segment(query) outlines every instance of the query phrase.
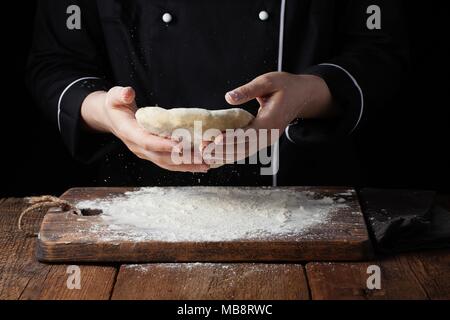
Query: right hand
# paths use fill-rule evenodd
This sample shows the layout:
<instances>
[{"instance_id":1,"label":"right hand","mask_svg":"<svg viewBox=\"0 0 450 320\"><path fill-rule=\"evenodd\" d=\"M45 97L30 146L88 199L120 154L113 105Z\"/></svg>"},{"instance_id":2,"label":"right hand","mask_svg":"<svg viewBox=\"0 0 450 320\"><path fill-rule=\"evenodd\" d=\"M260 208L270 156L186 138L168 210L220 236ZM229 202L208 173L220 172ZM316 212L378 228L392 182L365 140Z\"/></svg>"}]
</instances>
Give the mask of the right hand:
<instances>
[{"instance_id":1,"label":"right hand","mask_svg":"<svg viewBox=\"0 0 450 320\"><path fill-rule=\"evenodd\" d=\"M177 165L172 160L172 152L181 152L178 142L151 134L144 130L137 122L135 116L137 109L135 101L135 91L130 87L114 87L108 92L100 91L90 94L84 101L81 108L81 115L87 128L98 132L111 133L121 140L128 148L132 152L138 157L152 162L160 167L171 171L188 172L201 172L205 173L209 170L209 166L205 164L183 164Z\"/></svg>"}]
</instances>

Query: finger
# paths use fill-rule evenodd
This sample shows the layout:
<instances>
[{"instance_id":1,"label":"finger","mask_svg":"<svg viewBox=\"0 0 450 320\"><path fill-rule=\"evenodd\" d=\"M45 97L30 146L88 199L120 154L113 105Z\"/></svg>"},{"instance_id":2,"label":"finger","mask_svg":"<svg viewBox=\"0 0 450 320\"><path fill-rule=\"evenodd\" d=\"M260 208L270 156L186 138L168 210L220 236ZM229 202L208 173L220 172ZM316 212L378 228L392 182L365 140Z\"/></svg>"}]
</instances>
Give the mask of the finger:
<instances>
[{"instance_id":1,"label":"finger","mask_svg":"<svg viewBox=\"0 0 450 320\"><path fill-rule=\"evenodd\" d=\"M217 153L210 155L206 155L204 156L204 160L206 164L211 164L228 163L232 163L246 158L250 155L249 154L248 152L245 152L241 153L237 153L227 154Z\"/></svg>"},{"instance_id":2,"label":"finger","mask_svg":"<svg viewBox=\"0 0 450 320\"><path fill-rule=\"evenodd\" d=\"M205 164L201 155L197 152L184 153L164 152L156 152L144 150L140 150L138 153L142 154L154 161L158 163L172 166L183 165L195 165L195 166L199 165L201 166Z\"/></svg>"},{"instance_id":3,"label":"finger","mask_svg":"<svg viewBox=\"0 0 450 320\"><path fill-rule=\"evenodd\" d=\"M194 148L193 146L189 146L182 149L181 153L173 153L171 154L171 158L172 162L175 162L175 164L206 164L203 160L202 153L198 151L200 150Z\"/></svg>"},{"instance_id":4,"label":"finger","mask_svg":"<svg viewBox=\"0 0 450 320\"><path fill-rule=\"evenodd\" d=\"M235 143L237 144L217 145L213 145L212 148L205 149L203 156L204 158L209 156L216 157L225 157L231 155L231 156L238 155L243 155L247 154L250 150L257 150L257 146L253 145L251 145L248 143Z\"/></svg>"},{"instance_id":5,"label":"finger","mask_svg":"<svg viewBox=\"0 0 450 320\"><path fill-rule=\"evenodd\" d=\"M205 155L204 158L205 163L209 165L219 164L221 165L226 164L230 164L238 162L246 159L256 153L250 153L247 149L242 152L231 154L224 154L218 153L220 154Z\"/></svg>"},{"instance_id":6,"label":"finger","mask_svg":"<svg viewBox=\"0 0 450 320\"><path fill-rule=\"evenodd\" d=\"M212 161L222 160L227 162L232 161L237 161L248 157L255 154L260 150L257 145L252 145L247 143L247 144L228 145L224 148L215 148L211 150L207 149L203 154L203 158L208 165Z\"/></svg>"},{"instance_id":7,"label":"finger","mask_svg":"<svg viewBox=\"0 0 450 320\"><path fill-rule=\"evenodd\" d=\"M116 106L125 105L123 104L128 105L133 103L135 99L135 92L133 88L129 87L118 87L120 86L111 89L108 93L107 98L109 103Z\"/></svg>"},{"instance_id":8,"label":"finger","mask_svg":"<svg viewBox=\"0 0 450 320\"><path fill-rule=\"evenodd\" d=\"M215 159L220 158L228 160L230 156L234 156L239 159L242 159L254 155L260 150L265 148L273 144L279 139L281 130L275 129L258 129L251 127L247 128L234 133L224 134L216 138L213 146L209 145L204 147L203 155L209 153L210 158Z\"/></svg>"},{"instance_id":9,"label":"finger","mask_svg":"<svg viewBox=\"0 0 450 320\"><path fill-rule=\"evenodd\" d=\"M225 96L226 101L231 105L240 105L256 98L264 97L269 95L275 92L276 87L275 86L273 77L270 75L263 75L258 77L252 81L238 88L227 93Z\"/></svg>"},{"instance_id":10,"label":"finger","mask_svg":"<svg viewBox=\"0 0 450 320\"><path fill-rule=\"evenodd\" d=\"M199 151L202 155L203 153L203 152L205 149L206 148L211 144L214 142L208 141L202 141L199 146Z\"/></svg>"},{"instance_id":11,"label":"finger","mask_svg":"<svg viewBox=\"0 0 450 320\"><path fill-rule=\"evenodd\" d=\"M165 169L176 172L183 172L202 173L206 173L210 170L210 166L206 164L200 165L195 165L183 164L181 165L169 165L165 166Z\"/></svg>"},{"instance_id":12,"label":"finger","mask_svg":"<svg viewBox=\"0 0 450 320\"><path fill-rule=\"evenodd\" d=\"M203 158L207 157L211 157L211 155L222 154L234 154L239 153L240 150L244 150L247 148L248 142L243 141L238 143L239 142L232 143L234 142L216 144L210 141L203 141L199 147L199 151Z\"/></svg>"},{"instance_id":13,"label":"finger","mask_svg":"<svg viewBox=\"0 0 450 320\"><path fill-rule=\"evenodd\" d=\"M167 138L163 138L149 133L139 126L139 125L135 119L122 124L121 128L122 136L126 140L127 144L131 144L141 148L144 150L154 152L165 152L170 153L174 152L181 153L181 148L178 142L172 140Z\"/></svg>"},{"instance_id":14,"label":"finger","mask_svg":"<svg viewBox=\"0 0 450 320\"><path fill-rule=\"evenodd\" d=\"M232 145L250 143L257 143L258 139L258 131L254 128L249 127L244 129L231 130L227 130L227 132L223 133L215 138L214 144L218 146L232 144Z\"/></svg>"},{"instance_id":15,"label":"finger","mask_svg":"<svg viewBox=\"0 0 450 320\"><path fill-rule=\"evenodd\" d=\"M270 119L267 119L264 117L257 118L247 127L247 130L251 130L257 132L258 132L258 145L260 149L264 148L273 144L278 141L281 136L284 132L284 128L280 125L274 125L270 123ZM269 127L271 129L265 129Z\"/></svg>"},{"instance_id":16,"label":"finger","mask_svg":"<svg viewBox=\"0 0 450 320\"><path fill-rule=\"evenodd\" d=\"M251 155L257 153L258 149L256 144L252 145L248 143L236 144L232 144L222 145L218 146L211 142L204 150L202 154L203 160L208 164L218 164L231 163L248 158Z\"/></svg>"},{"instance_id":17,"label":"finger","mask_svg":"<svg viewBox=\"0 0 450 320\"><path fill-rule=\"evenodd\" d=\"M193 163L189 163L175 164L172 158L172 154L170 153L153 152L149 151L143 151L140 157L150 161L163 168L167 170L179 172L190 172L207 173L210 168L210 166L204 163L200 160L200 164Z\"/></svg>"}]
</instances>

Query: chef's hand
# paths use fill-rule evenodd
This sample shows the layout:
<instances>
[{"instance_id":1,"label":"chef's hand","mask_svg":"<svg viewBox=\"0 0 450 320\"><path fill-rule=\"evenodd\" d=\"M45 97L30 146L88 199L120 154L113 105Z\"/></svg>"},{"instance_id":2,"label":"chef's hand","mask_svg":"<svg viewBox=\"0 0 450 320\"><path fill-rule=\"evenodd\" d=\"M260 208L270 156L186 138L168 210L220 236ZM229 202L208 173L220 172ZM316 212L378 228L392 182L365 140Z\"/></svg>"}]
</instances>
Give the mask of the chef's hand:
<instances>
[{"instance_id":1,"label":"chef's hand","mask_svg":"<svg viewBox=\"0 0 450 320\"><path fill-rule=\"evenodd\" d=\"M171 171L190 172L207 172L209 166L205 164L177 164L172 161L172 152L181 152L178 142L156 136L145 131L136 121L135 116L137 109L135 101L135 93L133 89L129 87L114 87L108 92L100 91L90 94L84 101L81 108L81 115L87 129L105 133L112 133L118 138L138 157L152 162L160 167Z\"/></svg>"},{"instance_id":2,"label":"chef's hand","mask_svg":"<svg viewBox=\"0 0 450 320\"><path fill-rule=\"evenodd\" d=\"M326 83L322 78L311 75L297 75L281 72L273 72L258 77L252 81L226 94L225 99L229 104L234 106L243 104L254 99L258 101L260 108L255 119L240 135L246 137L239 137L239 134L223 134L215 139L216 150L223 150L218 153L204 154L205 161L210 164L217 163L230 163L242 160L262 149L275 143L288 125L297 118L307 119L329 117L336 114L332 101L332 96ZM265 133L260 129L269 129L267 143L261 143L260 134ZM271 140L270 129L277 129L279 134ZM256 138L252 141L251 135L248 130L255 130ZM208 143L204 143L202 147L203 151Z\"/></svg>"}]
</instances>

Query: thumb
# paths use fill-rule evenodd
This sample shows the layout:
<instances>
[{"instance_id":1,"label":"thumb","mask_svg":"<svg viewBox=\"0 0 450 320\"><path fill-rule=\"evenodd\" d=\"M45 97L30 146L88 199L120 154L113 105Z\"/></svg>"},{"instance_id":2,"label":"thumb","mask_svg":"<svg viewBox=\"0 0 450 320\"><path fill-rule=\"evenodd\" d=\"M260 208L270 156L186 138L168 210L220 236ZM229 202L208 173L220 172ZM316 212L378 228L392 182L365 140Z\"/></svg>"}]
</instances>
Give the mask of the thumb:
<instances>
[{"instance_id":1,"label":"thumb","mask_svg":"<svg viewBox=\"0 0 450 320\"><path fill-rule=\"evenodd\" d=\"M226 101L231 105L240 105L257 98L266 96L271 94L276 91L275 85L271 79L268 75L263 75L256 78L250 82L232 91L228 92L225 96Z\"/></svg>"},{"instance_id":2,"label":"thumb","mask_svg":"<svg viewBox=\"0 0 450 320\"><path fill-rule=\"evenodd\" d=\"M133 88L129 87L113 87L108 93L108 102L112 104L113 105L128 105L133 103L135 99L135 92Z\"/></svg>"}]
</instances>

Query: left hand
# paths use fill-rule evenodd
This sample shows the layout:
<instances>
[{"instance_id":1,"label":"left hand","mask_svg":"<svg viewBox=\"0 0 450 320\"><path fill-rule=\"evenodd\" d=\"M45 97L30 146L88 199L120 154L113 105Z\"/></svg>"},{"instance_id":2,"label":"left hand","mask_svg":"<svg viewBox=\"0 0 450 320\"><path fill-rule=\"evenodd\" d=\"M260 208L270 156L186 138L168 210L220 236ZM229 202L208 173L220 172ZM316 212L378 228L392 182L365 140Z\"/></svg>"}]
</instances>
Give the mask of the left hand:
<instances>
[{"instance_id":1,"label":"left hand","mask_svg":"<svg viewBox=\"0 0 450 320\"><path fill-rule=\"evenodd\" d=\"M215 139L215 150L224 150L219 154L204 154L205 163L216 164L233 163L246 158L260 150L276 142L289 124L297 118L307 119L328 117L334 115L336 111L333 106L331 93L325 81L320 77L312 75L298 75L282 72L272 72L258 77L252 81L226 94L225 99L229 104L234 106L243 104L254 99L258 101L260 106L257 116L251 124L241 132L245 135L245 140L238 139L235 134L231 135L224 133ZM278 129L277 139L268 139L266 145L260 143L261 129L268 129L270 138L270 129ZM257 139L249 139L248 130L255 130ZM204 142L201 147L202 152L209 143ZM245 141L245 146L241 145Z\"/></svg>"}]
</instances>

